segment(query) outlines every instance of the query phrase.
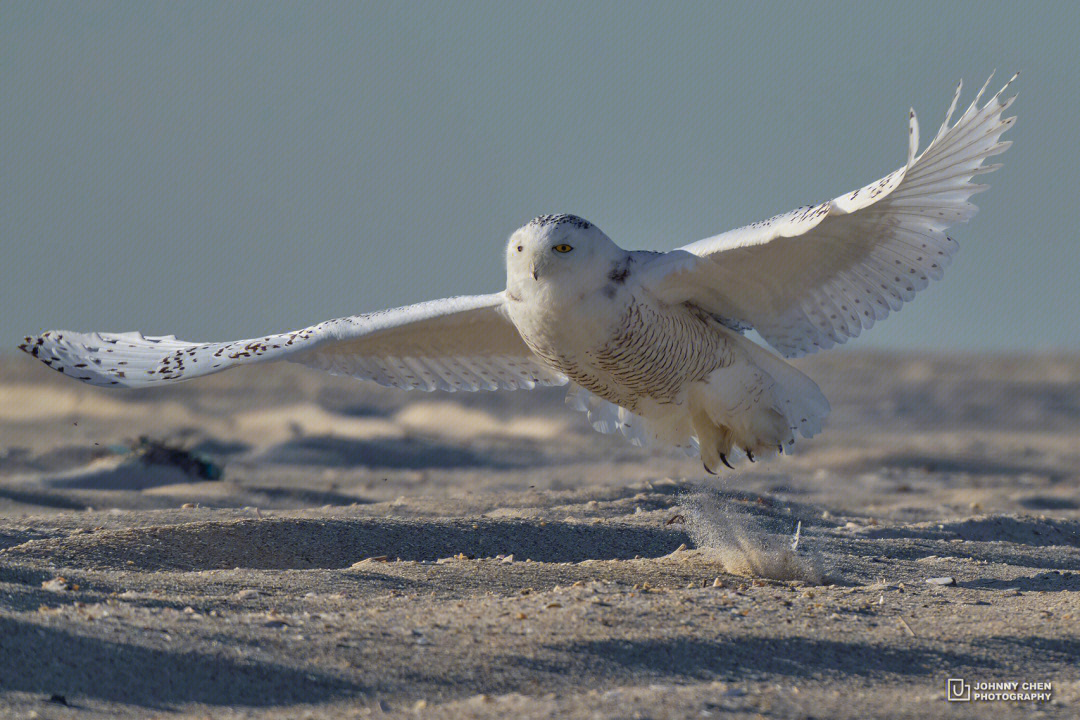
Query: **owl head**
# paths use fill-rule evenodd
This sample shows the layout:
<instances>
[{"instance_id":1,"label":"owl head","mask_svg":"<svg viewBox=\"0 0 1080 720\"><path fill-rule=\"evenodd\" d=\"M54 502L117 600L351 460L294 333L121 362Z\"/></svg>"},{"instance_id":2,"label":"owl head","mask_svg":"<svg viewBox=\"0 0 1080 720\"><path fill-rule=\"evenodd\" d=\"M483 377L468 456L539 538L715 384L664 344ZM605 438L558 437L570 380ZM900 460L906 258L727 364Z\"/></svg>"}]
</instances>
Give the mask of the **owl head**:
<instances>
[{"instance_id":1,"label":"owl head","mask_svg":"<svg viewBox=\"0 0 1080 720\"><path fill-rule=\"evenodd\" d=\"M598 227L574 214L540 215L512 234L507 245L507 288L516 295L530 295L536 292L572 292L577 296L595 290L609 282L612 266L623 259L626 253L611 241Z\"/></svg>"}]
</instances>

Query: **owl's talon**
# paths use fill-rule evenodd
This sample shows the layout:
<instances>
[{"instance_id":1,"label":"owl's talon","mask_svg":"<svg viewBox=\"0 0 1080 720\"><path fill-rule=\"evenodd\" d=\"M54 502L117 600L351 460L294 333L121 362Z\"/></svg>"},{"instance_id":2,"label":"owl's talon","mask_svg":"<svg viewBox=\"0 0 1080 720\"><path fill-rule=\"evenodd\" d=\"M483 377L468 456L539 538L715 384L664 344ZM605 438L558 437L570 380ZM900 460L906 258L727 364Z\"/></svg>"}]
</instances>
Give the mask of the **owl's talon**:
<instances>
[{"instance_id":1,"label":"owl's talon","mask_svg":"<svg viewBox=\"0 0 1080 720\"><path fill-rule=\"evenodd\" d=\"M731 469L735 469L734 468L729 462L727 459L725 454L721 453L720 458L724 465L725 465Z\"/></svg>"}]
</instances>

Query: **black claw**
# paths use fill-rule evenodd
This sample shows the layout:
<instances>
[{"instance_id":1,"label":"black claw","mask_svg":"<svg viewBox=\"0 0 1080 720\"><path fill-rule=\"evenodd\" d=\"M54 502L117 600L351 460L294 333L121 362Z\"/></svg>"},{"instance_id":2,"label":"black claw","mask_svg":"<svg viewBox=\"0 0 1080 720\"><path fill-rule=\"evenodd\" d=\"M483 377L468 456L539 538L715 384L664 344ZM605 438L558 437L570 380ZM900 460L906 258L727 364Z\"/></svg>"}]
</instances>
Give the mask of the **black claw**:
<instances>
[{"instance_id":1,"label":"black claw","mask_svg":"<svg viewBox=\"0 0 1080 720\"><path fill-rule=\"evenodd\" d=\"M703 462L703 466L706 472L711 475L717 475L717 473L711 469L710 469L708 465Z\"/></svg>"},{"instance_id":2,"label":"black claw","mask_svg":"<svg viewBox=\"0 0 1080 720\"><path fill-rule=\"evenodd\" d=\"M731 469L735 469L734 468L729 462L727 459L725 454L721 453L720 458L724 465L725 465Z\"/></svg>"},{"instance_id":3,"label":"black claw","mask_svg":"<svg viewBox=\"0 0 1080 720\"><path fill-rule=\"evenodd\" d=\"M745 451L750 462L755 462L755 458L752 452L748 447Z\"/></svg>"},{"instance_id":4,"label":"black claw","mask_svg":"<svg viewBox=\"0 0 1080 720\"><path fill-rule=\"evenodd\" d=\"M784 452L782 444L778 444L778 451L780 455L784 454Z\"/></svg>"}]
</instances>

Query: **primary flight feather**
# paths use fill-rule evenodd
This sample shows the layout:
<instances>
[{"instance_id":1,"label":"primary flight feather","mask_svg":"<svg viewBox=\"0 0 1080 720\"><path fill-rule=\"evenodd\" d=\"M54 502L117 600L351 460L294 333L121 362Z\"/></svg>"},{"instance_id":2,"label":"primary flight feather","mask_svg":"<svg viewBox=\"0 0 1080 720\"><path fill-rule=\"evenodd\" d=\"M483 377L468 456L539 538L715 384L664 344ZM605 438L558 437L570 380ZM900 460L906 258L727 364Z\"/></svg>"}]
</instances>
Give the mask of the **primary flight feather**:
<instances>
[{"instance_id":1,"label":"primary flight feather","mask_svg":"<svg viewBox=\"0 0 1080 720\"><path fill-rule=\"evenodd\" d=\"M845 342L884 318L940 276L958 247L945 230L975 215L970 196L984 188L970 180L999 167L984 162L1009 147L999 139L1016 118L1001 118L1015 98L1003 96L1008 84L982 105L986 84L953 125L960 85L938 133L920 154L916 114L910 112L907 162L903 167L858 190L664 253L623 251L592 223L572 215L544 215L514 232L507 245L507 288L501 293L440 300L324 322L302 330L229 343L191 343L169 336L51 331L27 339L19 347L61 373L99 386L141 387L190 379L248 363L282 359L403 389L444 390L530 389L542 385L570 385L567 401L603 432L620 431L637 444L662 442L699 452L707 470L715 472L739 452L752 459L778 451L818 432L830 408L814 381L741 333L752 328L784 357L796 357Z\"/></svg>"}]
</instances>

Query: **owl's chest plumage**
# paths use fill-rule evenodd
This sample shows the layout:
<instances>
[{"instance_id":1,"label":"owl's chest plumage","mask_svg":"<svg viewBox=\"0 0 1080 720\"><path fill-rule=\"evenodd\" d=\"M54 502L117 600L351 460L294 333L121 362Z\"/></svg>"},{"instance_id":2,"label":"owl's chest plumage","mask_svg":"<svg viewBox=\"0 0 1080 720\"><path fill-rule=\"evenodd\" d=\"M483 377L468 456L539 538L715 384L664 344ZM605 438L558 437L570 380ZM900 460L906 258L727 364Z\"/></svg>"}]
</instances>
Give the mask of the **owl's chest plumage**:
<instances>
[{"instance_id":1,"label":"owl's chest plumage","mask_svg":"<svg viewBox=\"0 0 1080 720\"><path fill-rule=\"evenodd\" d=\"M613 295L603 292L572 305L519 307L512 317L525 342L543 362L595 395L633 411L646 401L651 405L681 403L688 383L706 379L712 371L730 362L723 334L717 331L711 318L691 307L665 305L643 293L627 290Z\"/></svg>"}]
</instances>

